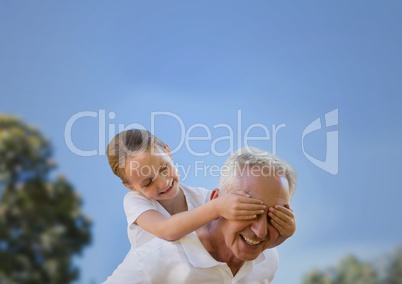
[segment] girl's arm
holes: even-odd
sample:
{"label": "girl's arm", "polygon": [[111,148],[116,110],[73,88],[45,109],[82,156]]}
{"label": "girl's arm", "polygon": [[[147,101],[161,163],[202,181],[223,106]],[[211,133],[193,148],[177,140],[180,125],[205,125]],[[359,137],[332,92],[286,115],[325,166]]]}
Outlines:
{"label": "girl's arm", "polygon": [[214,199],[201,206],[189,211],[184,211],[173,215],[169,217],[164,216],[163,214],[155,210],[149,210],[144,212],[137,218],[136,223],[145,230],[159,238],[171,241],[176,240],[194,231],[213,220],[221,216],[227,219],[243,220],[247,220],[255,218],[264,211],[265,207],[260,200],[248,197],[247,193],[239,192],[222,195],[220,198]]}
{"label": "girl's arm", "polygon": [[277,205],[269,208],[270,223],[276,228],[280,234],[279,237],[267,248],[272,248],[277,246],[284,242],[288,238],[292,236],[296,230],[296,225],[295,216],[293,211],[288,204],[283,206]]}

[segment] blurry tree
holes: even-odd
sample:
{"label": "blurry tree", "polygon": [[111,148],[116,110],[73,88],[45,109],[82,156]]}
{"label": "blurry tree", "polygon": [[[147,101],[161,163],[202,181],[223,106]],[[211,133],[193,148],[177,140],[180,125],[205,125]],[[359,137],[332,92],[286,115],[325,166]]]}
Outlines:
{"label": "blurry tree", "polygon": [[362,262],[354,256],[350,256],[340,261],[340,263],[334,268],[330,268],[323,272],[315,269],[310,272],[305,276],[303,280],[303,284],[378,284],[379,280],[376,272],[374,268],[369,264]]}
{"label": "blurry tree", "polygon": [[72,257],[81,252],[84,246],[90,243],[91,236],[90,232],[91,222],[81,211],[81,200],[67,180],[61,176],[55,177],[50,174],[55,168],[55,163],[52,159],[52,149],[50,143],[37,129],[26,124],[16,117],[0,115],[0,283],[69,283],[79,277],[79,270],[73,266]]}
{"label": "blurry tree", "polygon": [[314,269],[306,275],[303,280],[303,284],[331,284],[333,283],[328,273],[325,273],[320,271],[316,269]]}
{"label": "blurry tree", "polygon": [[338,264],[335,275],[335,279],[334,283],[339,284],[374,284],[378,283],[378,278],[377,274],[371,265],[366,263],[362,262],[354,256],[349,256],[344,259]]}
{"label": "blurry tree", "polygon": [[396,249],[396,250],[391,257],[391,258],[386,274],[386,279],[385,283],[388,284],[402,284],[402,247],[400,247]]}

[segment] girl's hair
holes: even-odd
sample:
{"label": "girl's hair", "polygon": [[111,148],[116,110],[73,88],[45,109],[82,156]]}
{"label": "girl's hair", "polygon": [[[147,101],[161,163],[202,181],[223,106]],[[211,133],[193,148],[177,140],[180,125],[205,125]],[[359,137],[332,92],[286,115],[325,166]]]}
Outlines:
{"label": "girl's hair", "polygon": [[232,154],[226,161],[221,171],[221,176],[218,188],[222,190],[225,194],[235,189],[241,176],[245,174],[254,174],[276,176],[285,176],[289,184],[289,188],[290,198],[294,195],[297,183],[297,172],[292,166],[282,159],[275,155],[257,148],[249,147],[245,147]]}
{"label": "girl's hair", "polygon": [[118,134],[112,139],[108,145],[106,150],[106,154],[108,158],[109,164],[114,174],[120,178],[124,183],[128,183],[125,174],[126,161],[128,156],[137,156],[147,151],[151,151],[153,148],[153,146],[158,146],[162,148],[162,149],[166,149],[166,144],[152,134],[148,130],[132,129],[123,131]]}

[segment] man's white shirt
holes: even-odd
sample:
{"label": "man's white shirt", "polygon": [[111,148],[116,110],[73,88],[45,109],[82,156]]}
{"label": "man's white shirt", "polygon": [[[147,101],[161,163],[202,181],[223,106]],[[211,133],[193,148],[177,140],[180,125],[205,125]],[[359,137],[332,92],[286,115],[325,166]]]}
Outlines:
{"label": "man's white shirt", "polygon": [[107,279],[105,283],[110,284],[165,283],[169,284],[186,283],[231,283],[242,284],[271,283],[277,269],[278,263],[278,254],[276,249],[267,249],[256,259],[252,261],[246,261],[234,277],[231,271],[226,263],[217,261],[212,257],[204,247],[195,232],[194,232],[175,242],[170,242],[156,238],[139,248],[130,250],[123,262],[118,266],[111,276]]}

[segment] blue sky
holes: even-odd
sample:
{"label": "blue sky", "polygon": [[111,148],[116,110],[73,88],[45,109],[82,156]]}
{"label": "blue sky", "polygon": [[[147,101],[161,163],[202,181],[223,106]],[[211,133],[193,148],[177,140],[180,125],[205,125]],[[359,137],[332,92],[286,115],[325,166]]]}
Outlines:
{"label": "blue sky", "polygon": [[[191,169],[184,183],[214,189],[219,179],[211,173],[203,174],[194,170],[197,161],[207,166],[222,165],[228,155],[220,156],[212,152],[213,141],[229,134],[220,125],[225,124],[233,130],[233,148],[242,147],[247,128],[257,124],[265,126],[271,138],[249,144],[273,151],[290,162],[298,170],[299,182],[292,204],[297,215],[297,233],[279,248],[281,263],[274,283],[299,283],[303,274],[314,267],[328,267],[350,252],[368,260],[390,251],[402,241],[399,206],[402,195],[398,179],[402,155],[401,100],[402,51],[402,4],[398,1],[304,1],[300,2],[254,1],[89,1],[0,1],[0,111],[18,116],[40,128],[53,143],[59,172],[71,181],[84,200],[84,212],[93,219],[93,242],[77,260],[82,276],[79,283],[98,283],[104,280],[122,260],[129,248],[122,199],[127,191],[109,169],[106,158],[101,150],[120,125],[138,124],[155,131],[156,135],[173,147],[179,145],[184,131],[185,137],[206,135],[199,123],[211,131],[211,140],[189,141],[174,153],[175,163]],[[337,175],[333,175],[314,165],[303,152],[302,141],[306,153],[322,161],[326,158],[326,134],[330,131],[338,131]],[[81,150],[98,150],[95,156],[78,156],[67,145],[64,130],[70,118],[79,113],[90,115],[76,120],[71,130],[72,142]],[[325,127],[325,114],[338,109],[338,124]],[[319,117],[323,128],[303,137],[305,128]],[[223,153],[230,145],[227,139],[213,144]],[[248,136],[264,137],[263,127],[254,127]],[[190,151],[209,152],[206,156],[198,157]],[[281,125],[274,140],[273,133]]]}

